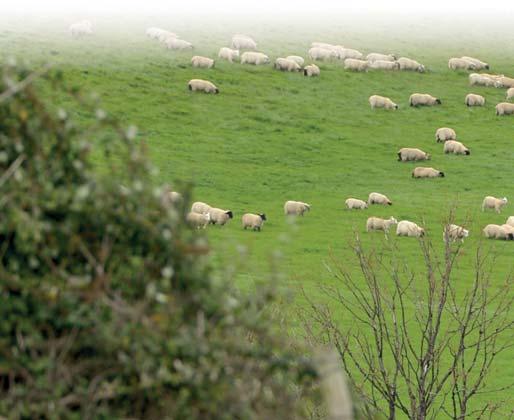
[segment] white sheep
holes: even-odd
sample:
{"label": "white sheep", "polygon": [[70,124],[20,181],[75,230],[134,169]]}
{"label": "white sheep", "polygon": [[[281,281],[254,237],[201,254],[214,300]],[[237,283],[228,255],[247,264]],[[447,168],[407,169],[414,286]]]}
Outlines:
{"label": "white sheep", "polygon": [[364,201],[359,199],[353,198],[348,198],[345,202],[346,207],[349,209],[366,209],[368,208],[368,204]]}
{"label": "white sheep", "polygon": [[431,155],[417,148],[401,148],[397,153],[398,157],[398,161],[406,162],[410,161],[431,160]]}
{"label": "white sheep", "polygon": [[354,49],[340,47],[335,50],[336,52],[337,58],[344,60],[348,58],[361,59],[363,58],[363,54],[359,51]]}
{"label": "white sheep", "polygon": [[380,70],[399,70],[400,66],[398,62],[394,62],[381,60],[379,60],[369,63],[368,67],[369,69]]}
{"label": "white sheep", "polygon": [[509,216],[506,222],[506,224],[507,224],[514,227],[514,216]]}
{"label": "white sheep", "polygon": [[396,61],[396,56],[393,54],[372,53],[371,53],[370,53],[366,56],[366,60],[371,63],[377,61],[387,61],[392,62]]}
{"label": "white sheep", "polygon": [[289,200],[291,201],[286,201],[284,205],[284,211],[285,215],[298,215],[303,216],[305,212],[306,212],[310,211],[311,205],[303,202],[297,201],[293,201]]}
{"label": "white sheep", "polygon": [[514,86],[514,78],[507,77],[502,75],[502,76],[497,77],[495,85],[495,87],[502,88],[513,88]]}
{"label": "white sheep", "polygon": [[513,240],[514,238],[514,233],[507,231],[507,229],[502,226],[494,224],[488,224],[483,230],[485,237],[490,239],[494,239]]}
{"label": "white sheep", "polygon": [[293,61],[299,65],[301,67],[303,67],[305,62],[304,58],[300,57],[302,56],[290,55],[292,56],[287,56],[286,59],[289,60]]}
{"label": "white sheep", "polygon": [[482,206],[482,211],[485,211],[487,209],[493,209],[497,212],[495,213],[500,213],[502,208],[508,203],[508,199],[505,197],[501,198],[496,198],[492,196],[486,196],[483,201]]}
{"label": "white sheep", "polygon": [[451,128],[445,127],[441,127],[436,130],[435,137],[437,142],[443,142],[449,140],[456,140],[457,138],[455,130]]}
{"label": "white sheep", "polygon": [[209,213],[205,214],[201,214],[194,212],[189,212],[186,216],[186,221],[190,227],[197,229],[205,229],[208,224],[209,224],[210,220],[210,215]]}
{"label": "white sheep", "polygon": [[210,212],[211,206],[203,202],[195,202],[192,204],[191,211],[192,212],[200,214],[206,214]]}
{"label": "white sheep", "polygon": [[327,61],[331,59],[336,57],[336,53],[332,50],[327,49],[323,48],[316,47],[309,49],[308,54],[308,55],[312,60],[321,61]]}
{"label": "white sheep", "polygon": [[469,231],[458,225],[454,224],[447,224],[443,232],[443,242],[453,242],[459,240],[463,243],[465,238],[469,236]]}
{"label": "white sheep", "polygon": [[294,72],[298,72],[302,71],[302,69],[295,61],[286,59],[287,58],[277,58],[274,67],[277,69],[283,71]]}
{"label": "white sheep", "polygon": [[242,216],[242,223],[243,229],[252,228],[250,229],[260,231],[265,220],[266,221],[267,220],[265,214],[255,214],[247,213]]}
{"label": "white sheep", "polygon": [[348,58],[344,60],[344,67],[346,70],[359,71],[367,71],[368,69],[368,62],[363,60],[356,59],[350,58]]}
{"label": "white sheep", "polygon": [[402,57],[397,60],[400,70],[415,71],[419,71],[417,72],[424,73],[425,71],[425,66],[414,60],[404,57]]}
{"label": "white sheep", "polygon": [[430,178],[441,177],[445,177],[445,176],[444,172],[438,170],[431,167],[416,167],[412,172],[412,177],[415,178]]}
{"label": "white sheep", "polygon": [[441,104],[442,102],[441,100],[428,94],[425,94],[415,93],[410,96],[409,101],[409,105],[412,106],[432,106]]}
{"label": "white sheep", "polygon": [[462,58],[450,58],[448,63],[448,67],[452,70],[477,70],[477,66],[470,61],[466,60]]}
{"label": "white sheep", "polygon": [[398,236],[417,237],[421,237],[425,235],[425,230],[417,225],[416,223],[405,220],[401,220],[397,225],[396,233]]}
{"label": "white sheep", "polygon": [[451,153],[459,155],[459,154],[466,155],[470,155],[470,151],[465,145],[460,142],[453,140],[449,140],[444,143],[444,147],[443,150],[445,154]]}
{"label": "white sheep", "polygon": [[484,97],[480,95],[471,93],[465,96],[465,103],[468,107],[475,106],[484,106],[486,101]]}
{"label": "white sheep", "polygon": [[221,59],[227,60],[232,63],[239,58],[239,50],[234,50],[230,48],[226,47],[224,47],[219,50],[218,57]]}
{"label": "white sheep", "polygon": [[270,61],[268,56],[262,53],[258,52],[246,52],[242,54],[241,59],[241,64],[245,64],[258,65],[268,64]]}
{"label": "white sheep", "polygon": [[168,37],[164,42],[164,43],[168,49],[177,50],[184,50],[193,49],[193,44],[187,41],[180,39],[172,37]]}
{"label": "white sheep", "polygon": [[211,207],[208,213],[209,215],[210,213],[210,223],[213,224],[217,224],[222,226],[226,224],[229,220],[233,218],[233,212],[230,210],[226,210],[218,208],[213,208]]}
{"label": "white sheep", "polygon": [[69,31],[72,37],[80,37],[86,35],[92,34],[93,33],[92,29],[92,25],[90,21],[88,20],[82,20],[82,21],[74,23],[69,26]]}
{"label": "white sheep", "polygon": [[388,219],[384,219],[376,217],[368,217],[366,225],[366,232],[377,231],[383,231],[387,234],[391,226],[398,224],[398,221],[392,216]]}
{"label": "white sheep", "polygon": [[397,109],[399,108],[397,104],[393,102],[390,98],[377,95],[373,95],[369,97],[369,103],[371,107],[371,109],[379,108],[392,109]]}
{"label": "white sheep", "polygon": [[193,79],[188,82],[188,89],[191,91],[200,91],[206,93],[212,93],[217,94],[219,93],[219,89],[212,82],[200,79]]}
{"label": "white sheep", "polygon": [[251,37],[244,35],[234,35],[232,39],[232,43],[231,44],[232,48],[239,50],[243,49],[248,50],[256,50],[257,48],[257,44]]}
{"label": "white sheep", "polygon": [[209,68],[214,68],[215,64],[214,60],[206,57],[198,56],[193,56],[191,60],[192,66],[193,67],[202,68],[206,68],[211,69]]}
{"label": "white sheep", "polygon": [[314,64],[311,64],[304,67],[304,76],[311,77],[316,77],[320,75],[320,70],[318,66]]}
{"label": "white sheep", "polygon": [[514,103],[510,103],[504,102],[496,105],[495,109],[496,111],[496,115],[499,116],[514,114]]}
{"label": "white sheep", "polygon": [[501,87],[501,79],[504,75],[493,75],[482,73],[481,74],[475,73],[471,73],[469,76],[469,84],[473,86],[475,85],[489,87]]}
{"label": "white sheep", "polygon": [[513,98],[514,98],[514,87],[510,88],[509,88],[506,93],[506,99],[509,100]]}
{"label": "white sheep", "polygon": [[476,69],[476,70],[480,70],[484,69],[488,70],[490,68],[489,64],[482,61],[472,57],[464,56],[460,58],[463,59],[474,64]]}
{"label": "white sheep", "polygon": [[385,195],[380,193],[374,192],[373,192],[369,194],[368,199],[368,204],[370,205],[374,204],[385,205],[392,205],[392,201]]}

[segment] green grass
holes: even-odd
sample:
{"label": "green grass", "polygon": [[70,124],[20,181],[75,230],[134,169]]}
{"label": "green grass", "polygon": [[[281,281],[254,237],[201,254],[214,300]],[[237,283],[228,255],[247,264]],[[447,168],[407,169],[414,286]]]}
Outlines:
{"label": "green grass", "polygon": [[[220,275],[229,275],[233,266],[239,270],[234,279],[244,291],[256,287],[256,281],[268,277],[278,264],[281,280],[279,285],[293,297],[288,310],[291,330],[300,328],[294,316],[296,307],[305,303],[298,293],[301,286],[313,298],[322,300],[318,285],[333,282],[325,267],[331,251],[345,261],[351,258],[348,242],[357,231],[366,245],[381,246],[381,234],[365,234],[365,220],[371,215],[424,222],[429,235],[442,250],[442,226],[451,209],[456,206],[456,222],[464,224],[471,230],[455,280],[461,293],[472,280],[474,250],[482,242],[481,229],[488,223],[502,224],[513,211],[514,117],[495,117],[494,106],[506,97],[503,89],[469,87],[466,73],[448,71],[446,62],[451,55],[475,55],[489,62],[493,72],[513,76],[514,46],[502,40],[500,28],[485,38],[474,32],[463,39],[460,27],[453,32],[422,31],[431,25],[408,26],[397,32],[366,33],[356,22],[341,29],[339,25],[317,26],[305,30],[293,25],[277,29],[273,25],[263,28],[255,24],[247,31],[255,35],[261,49],[273,57],[305,53],[311,40],[334,42],[366,51],[394,51],[424,63],[429,70],[426,74],[403,72],[349,73],[339,63],[321,64],[321,78],[311,78],[275,71],[270,66],[256,67],[217,61],[215,70],[192,69],[189,64],[191,53],[173,53],[144,37],[145,26],[166,26],[199,45],[194,53],[215,57],[220,46],[227,45],[231,33],[242,30],[222,23],[209,27],[159,19],[150,22],[125,22],[124,31],[110,31],[108,21],[99,21],[96,35],[77,41],[68,39],[59,26],[43,36],[36,29],[20,34],[8,29],[0,32],[0,50],[3,56],[13,55],[27,59],[33,64],[50,61],[63,70],[73,83],[101,95],[105,109],[128,123],[136,124],[148,145],[153,161],[160,170],[157,181],[171,183],[184,179],[194,183],[194,199],[234,211],[235,219],[225,227],[209,227],[208,235],[213,248],[213,262],[220,270]],[[445,179],[415,180],[409,175],[416,164],[397,162],[396,151],[402,147],[419,147],[433,155],[428,165],[445,171]],[[441,126],[454,127],[460,140],[473,151],[469,157],[444,155],[433,134]],[[488,241],[483,244],[499,255],[494,270],[499,285],[513,266],[514,243]],[[389,208],[374,206],[364,211],[345,211],[344,200],[350,196],[365,199],[372,190],[388,195],[395,204]],[[506,386],[514,375],[513,352],[502,354],[488,384],[495,387]],[[283,217],[283,202],[289,199],[310,202],[313,211],[292,223]],[[261,233],[242,231],[239,218],[244,212],[265,212],[268,220]],[[206,78],[219,85],[220,95],[191,94],[186,87],[190,78]],[[430,93],[442,99],[442,106],[416,109],[408,107],[408,96],[414,92]],[[479,211],[484,195],[507,196],[511,201],[500,215]],[[391,97],[400,107],[398,111],[370,110],[367,99],[372,93]],[[416,240],[391,238],[398,242],[406,261],[416,265],[420,258]],[[465,94],[472,92],[484,95],[488,103],[482,108],[467,108],[464,103]],[[510,397],[509,391],[494,395],[499,399]],[[342,313],[343,322],[352,322]],[[417,36],[409,36],[414,27]]]}

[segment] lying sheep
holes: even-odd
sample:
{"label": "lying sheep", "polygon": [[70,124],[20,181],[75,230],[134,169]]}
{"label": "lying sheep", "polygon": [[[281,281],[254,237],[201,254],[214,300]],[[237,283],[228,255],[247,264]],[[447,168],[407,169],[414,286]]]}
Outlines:
{"label": "lying sheep", "polygon": [[370,102],[371,109],[379,108],[392,109],[398,109],[398,105],[393,102],[390,98],[377,95],[372,95],[369,99],[369,104]]}
{"label": "lying sheep", "polygon": [[258,52],[246,52],[242,54],[241,59],[241,64],[245,64],[258,65],[269,64],[270,60],[268,56],[262,53]]}
{"label": "lying sheep", "polygon": [[303,216],[305,212],[311,211],[310,210],[311,206],[308,204],[303,202],[295,201],[286,201],[284,205],[284,211],[285,215],[298,215]]}
{"label": "lying sheep", "polygon": [[406,162],[407,161],[414,161],[429,160],[431,159],[431,155],[425,152],[420,149],[414,148],[402,148],[397,152],[398,157],[398,161]]}
{"label": "lying sheep", "polygon": [[229,220],[233,218],[233,212],[230,210],[225,210],[217,208],[210,208],[209,212],[210,216],[210,223],[213,224],[217,224],[222,226],[226,224]]}
{"label": "lying sheep", "polygon": [[500,213],[502,208],[508,203],[508,199],[505,197],[501,198],[496,198],[492,196],[486,196],[483,201],[482,206],[482,211],[485,211],[487,209],[493,209],[497,212],[495,213]]}
{"label": "lying sheep", "polygon": [[507,219],[506,224],[507,224],[514,227],[514,216],[511,216]]}
{"label": "lying sheep", "polygon": [[460,142],[454,140],[450,140],[445,142],[443,150],[445,154],[451,153],[459,155],[459,154],[466,155],[470,155],[470,150]]}
{"label": "lying sheep", "polygon": [[425,230],[417,225],[416,223],[405,220],[401,220],[397,225],[396,233],[398,236],[417,237],[421,237],[425,235]]}
{"label": "lying sheep", "polygon": [[209,218],[211,217],[209,213],[204,214],[200,214],[195,212],[189,212],[186,216],[186,221],[188,225],[192,228],[199,229],[205,229],[206,227],[209,223],[211,219]]}
{"label": "lying sheep", "polygon": [[211,82],[205,80],[197,79],[193,79],[188,82],[188,87],[190,91],[200,91],[206,93],[212,93],[217,94],[219,93],[219,89]]}
{"label": "lying sheep", "polygon": [[430,167],[417,167],[413,170],[412,174],[412,178],[430,178],[441,177],[445,177],[445,176],[444,172],[435,169]]}
{"label": "lying sheep", "polygon": [[399,222],[392,216],[388,219],[384,219],[376,217],[371,217],[367,219],[366,228],[366,232],[377,231],[383,231],[387,233],[392,225],[395,225]]}
{"label": "lying sheep", "polygon": [[399,70],[400,66],[398,62],[394,62],[381,60],[379,60],[369,63],[368,67],[371,69],[378,70]]}
{"label": "lying sheep", "polygon": [[277,58],[274,67],[277,69],[283,71],[294,72],[298,72],[302,71],[302,69],[295,61],[289,60],[285,58]]}
{"label": "lying sheep", "polygon": [[224,47],[219,50],[218,57],[221,59],[226,60],[232,63],[239,58],[239,50],[234,50],[230,48],[226,47]]}
{"label": "lying sheep", "polygon": [[84,20],[79,22],[74,23],[69,26],[69,31],[72,37],[80,37],[86,35],[92,34],[93,33],[92,29],[92,25],[90,21],[88,20]]}
{"label": "lying sheep", "polygon": [[392,205],[392,201],[385,195],[375,192],[373,192],[369,194],[368,199],[368,204],[370,205],[374,204],[387,205]]}
{"label": "lying sheep", "polygon": [[445,228],[443,232],[443,242],[454,242],[458,240],[463,244],[465,238],[469,236],[469,231],[460,226],[453,224],[448,224]]}
{"label": "lying sheep", "polygon": [[464,56],[460,58],[463,59],[475,65],[476,70],[489,69],[489,64],[482,61],[472,57]]}
{"label": "lying sheep", "polygon": [[468,107],[475,106],[484,106],[485,104],[485,99],[482,95],[474,94],[471,93],[465,96],[465,103]]}
{"label": "lying sheep", "polygon": [[206,214],[210,212],[211,206],[203,202],[195,202],[192,204],[191,211],[192,212],[200,214]]}
{"label": "lying sheep", "polygon": [[513,98],[514,98],[514,86],[513,88],[509,88],[506,93],[506,99],[509,100]]}
{"label": "lying sheep", "polygon": [[172,37],[170,37],[166,39],[165,44],[168,49],[177,50],[184,50],[193,49],[193,44],[187,41],[180,39]]}
{"label": "lying sheep", "polygon": [[346,207],[349,209],[366,209],[368,208],[368,204],[364,201],[359,199],[353,198],[348,198],[345,202]]}
{"label": "lying sheep", "polygon": [[323,48],[316,47],[309,49],[308,54],[308,55],[312,60],[321,61],[328,61],[336,57],[336,53],[332,50],[327,49]]}
{"label": "lying sheep", "polygon": [[262,226],[265,220],[266,221],[267,220],[265,214],[255,214],[247,213],[242,216],[242,225],[244,229],[250,228],[254,230],[260,231]]}
{"label": "lying sheep", "polygon": [[486,238],[492,239],[513,240],[514,238],[514,233],[510,232],[509,232],[502,226],[494,224],[488,224],[483,230],[483,232]]}
{"label": "lying sheep", "polygon": [[314,64],[310,64],[304,68],[304,76],[311,77],[316,77],[320,75],[320,70],[318,66]]}
{"label": "lying sheep", "polygon": [[404,57],[402,57],[397,60],[400,70],[415,71],[419,71],[417,72],[424,73],[425,71],[425,66],[414,60]]}
{"label": "lying sheep", "polygon": [[437,128],[435,135],[436,141],[439,142],[443,142],[449,140],[456,140],[457,136],[456,137],[456,132],[451,128],[446,127],[442,127],[438,129]]}
{"label": "lying sheep", "polygon": [[409,101],[410,106],[431,106],[438,105],[442,103],[440,99],[434,97],[428,94],[425,94],[415,93],[410,96]]}
{"label": "lying sheep", "polygon": [[366,57],[366,60],[371,63],[375,62],[376,61],[387,61],[392,62],[396,61],[396,56],[393,54],[370,53],[369,53]]}
{"label": "lying sheep", "polygon": [[231,45],[233,49],[239,50],[243,49],[250,50],[256,50],[257,48],[257,44],[251,37],[244,35],[234,35],[232,39],[232,41]]}
{"label": "lying sheep", "polygon": [[192,66],[193,67],[202,68],[206,68],[211,69],[209,68],[214,68],[215,64],[214,60],[206,57],[198,56],[193,56],[191,60]]}
{"label": "lying sheep", "polygon": [[514,103],[510,103],[504,102],[496,105],[495,110],[496,108],[496,115],[499,116],[514,114]]}
{"label": "lying sheep", "polygon": [[466,60],[462,58],[450,58],[448,63],[448,67],[452,70],[477,70],[477,66],[470,61]]}
{"label": "lying sheep", "polygon": [[305,61],[302,57],[293,55],[289,56],[287,56],[286,59],[289,60],[293,61],[299,65],[299,66],[303,67]]}
{"label": "lying sheep", "polygon": [[350,58],[344,60],[344,67],[346,70],[359,71],[367,71],[368,69],[368,63],[367,61]]}

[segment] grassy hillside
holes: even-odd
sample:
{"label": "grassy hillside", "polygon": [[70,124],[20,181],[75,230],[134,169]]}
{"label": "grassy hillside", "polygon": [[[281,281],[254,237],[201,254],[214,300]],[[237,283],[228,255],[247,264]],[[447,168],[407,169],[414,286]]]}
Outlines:
{"label": "grassy hillside", "polygon": [[[431,30],[431,24],[405,25],[395,32],[386,24],[377,32],[363,30],[359,23],[320,25],[303,30],[301,25],[238,26],[221,23],[208,25],[158,18],[138,23],[121,20],[113,31],[111,20],[98,21],[94,37],[71,41],[63,31],[67,23],[42,33],[43,21],[20,34],[13,25],[0,32],[0,50],[3,57],[14,55],[36,64],[51,60],[76,84],[101,95],[106,110],[138,126],[160,171],[158,181],[172,183],[179,180],[194,181],[194,198],[233,211],[236,218],[225,227],[211,227],[207,233],[214,249],[213,261],[221,270],[219,275],[231,275],[233,267],[238,266],[237,283],[249,291],[257,281],[278,270],[281,286],[292,295],[291,315],[304,303],[298,292],[302,286],[310,296],[322,298],[317,285],[333,281],[325,267],[331,251],[344,261],[352,257],[348,245],[355,232],[361,235],[365,244],[379,247],[384,236],[364,233],[367,216],[395,217],[425,224],[429,235],[442,249],[442,227],[451,209],[456,207],[456,221],[472,230],[455,281],[462,292],[471,279],[474,250],[481,243],[498,255],[494,270],[498,285],[513,268],[514,243],[483,241],[480,230],[488,223],[502,224],[514,212],[513,163],[514,117],[495,117],[494,106],[506,97],[503,89],[469,87],[466,73],[448,71],[446,62],[451,55],[475,55],[492,64],[491,72],[514,76],[514,46],[502,40],[498,27],[484,37],[474,32],[463,39],[460,27],[452,32]],[[220,46],[227,45],[231,34],[245,29],[257,39],[260,49],[273,58],[293,54],[305,55],[311,40],[334,42],[367,52],[389,51],[416,59],[428,67],[427,73],[391,72],[350,73],[343,70],[340,63],[321,64],[321,78],[306,78],[299,74],[280,73],[269,66],[255,67],[218,61],[214,70],[191,69],[189,62],[192,54],[171,52],[143,35],[147,25],[170,28],[198,46],[194,53],[215,57]],[[432,154],[430,165],[447,173],[444,179],[414,180],[410,174],[416,164],[398,163],[396,153],[400,147],[418,147]],[[440,126],[454,127],[461,141],[471,149],[471,156],[446,156],[433,136]],[[393,207],[374,206],[364,211],[345,211],[344,200],[350,196],[365,199],[371,191],[383,192],[393,200]],[[501,388],[514,376],[513,353],[503,354],[490,383]],[[283,217],[283,202],[288,199],[305,201],[313,205],[310,214],[291,223]],[[244,212],[265,212],[268,220],[260,234],[241,230],[240,217]],[[221,92],[218,96],[188,93],[187,81],[192,78],[206,78],[217,84]],[[442,99],[441,107],[415,109],[408,107],[408,96],[414,92],[430,93]],[[479,211],[484,195],[507,196],[511,201],[500,215]],[[391,97],[400,107],[398,111],[370,110],[367,99],[372,93]],[[406,260],[415,266],[421,258],[416,240],[395,237]],[[482,108],[466,108],[463,97],[471,91],[486,96],[487,104]],[[494,397],[508,398],[507,390]],[[292,315],[291,327],[299,327]]]}

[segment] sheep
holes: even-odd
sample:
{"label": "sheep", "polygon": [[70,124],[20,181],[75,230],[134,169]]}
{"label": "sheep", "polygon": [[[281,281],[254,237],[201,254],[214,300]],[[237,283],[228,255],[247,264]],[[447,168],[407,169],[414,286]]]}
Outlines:
{"label": "sheep", "polygon": [[247,64],[258,65],[267,64],[271,61],[270,60],[268,56],[262,53],[258,52],[246,52],[242,54],[241,59],[241,64]]}
{"label": "sheep", "polygon": [[312,42],[311,44],[311,48],[320,48],[329,49],[329,50],[333,48],[335,46],[332,44],[321,42]]}
{"label": "sheep", "polygon": [[376,61],[387,61],[392,62],[396,61],[396,56],[393,54],[370,53],[369,53],[366,57],[366,60],[371,63],[375,62]]}
{"label": "sheep", "polygon": [[368,217],[366,225],[366,232],[375,231],[383,231],[387,233],[392,225],[395,225],[399,222],[392,216],[388,219],[384,219],[376,217]]}
{"label": "sheep", "polygon": [[176,34],[169,31],[158,28],[152,27],[154,28],[149,28],[146,30],[146,34],[149,38],[154,39],[156,39],[162,42],[169,38],[179,38]]}
{"label": "sheep", "polygon": [[262,226],[265,220],[266,221],[267,220],[265,214],[255,214],[247,213],[242,216],[242,225],[245,230],[249,227],[253,230],[255,230],[260,231]]}
{"label": "sheep", "polygon": [[496,105],[495,110],[496,108],[496,115],[499,116],[514,114],[514,103],[503,102]]}
{"label": "sheep", "polygon": [[425,152],[420,149],[414,148],[402,148],[397,152],[398,157],[398,161],[406,162],[407,161],[412,161],[429,160],[431,159],[431,155]]}
{"label": "sheep", "polygon": [[402,57],[397,60],[400,70],[414,71],[418,71],[420,73],[424,73],[425,71],[425,66],[414,60],[404,57]]}
{"label": "sheep", "polygon": [[484,106],[485,104],[485,99],[482,95],[474,94],[471,93],[465,96],[465,103],[468,107],[475,106]]}
{"label": "sheep", "polygon": [[304,58],[303,58],[300,56],[290,55],[292,56],[287,56],[286,59],[289,60],[293,61],[298,64],[298,65],[302,67],[303,66],[305,62]]}
{"label": "sheep", "polygon": [[444,172],[438,170],[430,167],[416,167],[412,172],[412,177],[415,178],[430,178],[441,177],[445,177],[445,176]]}
{"label": "sheep", "polygon": [[306,212],[310,211],[311,205],[303,202],[297,201],[286,201],[284,205],[284,211],[285,215],[298,215],[303,216],[305,212]]}
{"label": "sheep", "polygon": [[206,214],[210,212],[211,206],[203,202],[195,202],[192,204],[191,211],[191,212],[201,214]]}
{"label": "sheep", "polygon": [[496,198],[492,196],[486,196],[483,201],[482,206],[482,211],[485,211],[487,209],[494,209],[498,214],[500,213],[502,208],[508,203],[508,199],[505,197],[501,198]]}
{"label": "sheep", "polygon": [[509,88],[506,93],[506,99],[509,100],[513,98],[514,98],[514,87],[510,88]]}
{"label": "sheep", "polygon": [[506,224],[507,224],[514,227],[514,216],[511,216],[507,219]]}
{"label": "sheep", "polygon": [[192,66],[193,67],[204,68],[211,69],[209,68],[214,68],[215,64],[214,60],[206,57],[198,56],[193,56],[191,60]]}
{"label": "sheep", "polygon": [[500,81],[500,77],[498,77],[493,75],[473,73],[469,75],[469,84],[472,86],[478,85],[477,86],[493,87],[497,86]]}
{"label": "sheep", "polygon": [[309,66],[304,67],[304,76],[311,77],[316,77],[320,75],[320,70],[318,66],[314,64],[307,65]]}
{"label": "sheep", "polygon": [[164,42],[167,48],[169,49],[178,50],[182,50],[193,49],[193,44],[187,41],[180,39],[172,37],[168,37]]}
{"label": "sheep", "polygon": [[460,58],[463,59],[475,65],[476,70],[480,70],[484,69],[488,70],[490,67],[488,63],[483,62],[480,60],[472,57],[464,56]]}
{"label": "sheep", "polygon": [[392,109],[398,109],[398,105],[393,102],[390,98],[377,95],[372,95],[369,99],[369,104],[370,102],[371,109],[379,108]]}
{"label": "sheep", "polygon": [[336,53],[338,58],[342,60],[344,60],[348,58],[358,59],[362,59],[363,55],[360,51],[353,49],[338,47],[340,48],[336,48]]}
{"label": "sheep", "polygon": [[232,41],[231,45],[233,49],[239,50],[243,49],[250,50],[256,50],[257,48],[257,44],[251,37],[244,35],[234,35],[232,39]]}
{"label": "sheep", "polygon": [[451,128],[445,127],[441,127],[436,130],[435,137],[437,142],[444,142],[448,140],[456,140],[457,138],[455,130]]}
{"label": "sheep", "polygon": [[504,88],[513,88],[514,86],[514,78],[507,77],[503,76],[501,76],[496,79],[495,87]]}
{"label": "sheep", "polygon": [[371,69],[378,70],[399,70],[400,66],[398,62],[394,62],[381,60],[377,60],[377,61],[372,62],[367,66]]}
{"label": "sheep", "polygon": [[183,196],[179,192],[173,191],[169,191],[169,198],[171,203],[175,204],[179,203],[183,201]]}
{"label": "sheep", "polygon": [[199,79],[193,79],[188,82],[188,87],[190,91],[202,91],[205,93],[212,93],[217,94],[219,93],[219,89],[211,82],[205,80]]}
{"label": "sheep", "polygon": [[209,210],[208,214],[210,214],[210,223],[213,224],[217,224],[222,226],[226,224],[229,220],[233,218],[233,212],[230,210],[226,210],[218,208],[212,208],[212,206]]}
{"label": "sheep", "polygon": [[514,238],[514,233],[510,232],[509,232],[502,226],[494,224],[488,224],[483,230],[485,237],[490,239],[494,239],[513,240]]}
{"label": "sheep", "polygon": [[375,192],[373,192],[369,194],[368,199],[368,204],[370,205],[374,204],[387,205],[392,205],[392,201],[385,195]]}
{"label": "sheep", "polygon": [[443,150],[445,154],[451,153],[459,155],[470,155],[470,150],[463,144],[457,141],[453,140],[448,140],[450,141],[446,141],[444,145]]}
{"label": "sheep", "polygon": [[415,93],[410,96],[409,101],[410,106],[432,106],[441,104],[442,102],[441,100],[432,96],[428,94],[425,94]]}
{"label": "sheep", "polygon": [[186,221],[191,228],[201,229],[205,229],[206,227],[209,223],[211,219],[209,218],[211,217],[209,213],[205,214],[201,214],[194,212],[189,212],[186,216]]}
{"label": "sheep", "polygon": [[332,50],[327,49],[323,48],[316,47],[309,49],[308,54],[308,55],[312,60],[321,61],[327,61],[331,59],[336,57],[336,53]]}
{"label": "sheep", "polygon": [[85,20],[78,22],[74,23],[69,26],[69,31],[72,37],[80,37],[86,35],[92,34],[92,26],[91,22],[87,20]]}
{"label": "sheep", "polygon": [[221,60],[222,59],[226,60],[233,64],[234,60],[235,60],[239,58],[239,50],[234,50],[230,48],[226,47],[224,47],[219,50],[218,56]]}
{"label": "sheep", "polygon": [[367,61],[350,58],[348,58],[344,60],[344,67],[346,70],[359,71],[367,71],[368,69],[368,63]]}
{"label": "sheep", "polygon": [[470,61],[466,60],[462,58],[450,58],[448,63],[448,67],[452,70],[477,70],[477,66],[473,63]]}
{"label": "sheep", "polygon": [[345,202],[346,207],[349,209],[366,209],[368,208],[368,204],[364,201],[359,199],[353,198],[348,198]]}
{"label": "sheep", "polygon": [[447,224],[443,232],[443,242],[453,242],[459,240],[462,244],[465,238],[469,236],[469,231],[458,225],[452,224]]}
{"label": "sheep", "polygon": [[302,71],[302,69],[295,61],[289,60],[285,58],[277,58],[274,67],[277,69],[283,71],[294,72],[298,72]]}
{"label": "sheep", "polygon": [[513,235],[513,240],[514,238],[514,227],[508,224],[504,224],[500,226],[509,234]]}
{"label": "sheep", "polygon": [[397,224],[396,235],[398,236],[417,237],[421,237],[425,235],[425,230],[417,225],[416,223],[406,220],[402,220]]}

